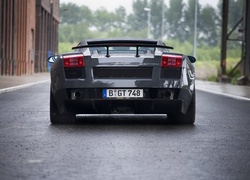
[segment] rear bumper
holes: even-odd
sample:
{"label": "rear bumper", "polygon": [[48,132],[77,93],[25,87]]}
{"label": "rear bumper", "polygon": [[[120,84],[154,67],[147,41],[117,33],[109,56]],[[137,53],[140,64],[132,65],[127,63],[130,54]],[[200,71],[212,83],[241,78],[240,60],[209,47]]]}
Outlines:
{"label": "rear bumper", "polygon": [[97,99],[95,100],[87,100],[75,101],[69,100],[71,101],[65,101],[65,105],[67,110],[76,114],[102,114],[123,113],[146,114],[161,114],[176,113],[180,113],[182,108],[183,102],[180,100],[107,100]]}
{"label": "rear bumper", "polygon": [[[139,99],[112,99],[102,98],[100,93],[102,89],[77,89],[86,92],[86,96],[80,98],[74,99],[71,93],[75,91],[76,89],[61,89],[53,92],[54,96],[58,109],[60,113],[70,112],[76,114],[108,114],[117,113],[121,114],[125,113],[144,114],[159,114],[182,113],[186,113],[191,99],[192,95],[191,91],[187,88],[179,89],[154,88],[150,89],[146,89],[147,93],[145,98]],[[174,94],[170,97],[159,97],[157,92],[164,89],[165,90],[170,90]]]}

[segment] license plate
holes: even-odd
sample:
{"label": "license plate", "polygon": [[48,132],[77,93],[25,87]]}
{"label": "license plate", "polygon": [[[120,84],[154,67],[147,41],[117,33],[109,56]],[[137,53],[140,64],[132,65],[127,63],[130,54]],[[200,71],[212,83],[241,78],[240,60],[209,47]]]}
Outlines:
{"label": "license plate", "polygon": [[103,89],[103,98],[143,98],[143,89]]}

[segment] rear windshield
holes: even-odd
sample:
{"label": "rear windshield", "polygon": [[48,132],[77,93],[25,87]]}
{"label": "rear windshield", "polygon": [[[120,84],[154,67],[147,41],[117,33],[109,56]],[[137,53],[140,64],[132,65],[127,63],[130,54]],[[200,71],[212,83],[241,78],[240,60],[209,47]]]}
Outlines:
{"label": "rear windshield", "polygon": [[[110,46],[109,49],[109,54],[136,54],[136,47],[132,46],[131,47],[129,46]],[[91,54],[95,53],[102,54],[106,54],[107,52],[107,47],[92,47],[90,48],[89,48],[91,52]],[[155,47],[139,47],[139,54],[145,54],[152,53],[150,54],[154,53],[155,49]]]}

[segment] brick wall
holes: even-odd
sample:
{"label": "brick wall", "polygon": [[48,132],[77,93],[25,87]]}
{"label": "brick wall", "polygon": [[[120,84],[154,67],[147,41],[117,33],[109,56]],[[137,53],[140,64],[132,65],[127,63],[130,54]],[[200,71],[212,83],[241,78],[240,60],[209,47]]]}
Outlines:
{"label": "brick wall", "polygon": [[59,0],[0,0],[0,71],[0,75],[15,75],[32,74],[35,72],[42,72],[47,71],[47,55],[49,51],[53,54],[58,51],[58,35],[59,13]]}

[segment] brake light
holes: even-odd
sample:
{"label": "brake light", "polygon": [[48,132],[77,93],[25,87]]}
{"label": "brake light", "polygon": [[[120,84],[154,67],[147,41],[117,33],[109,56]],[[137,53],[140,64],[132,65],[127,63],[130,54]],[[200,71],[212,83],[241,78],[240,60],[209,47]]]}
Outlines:
{"label": "brake light", "polygon": [[84,67],[84,58],[83,54],[75,54],[73,55],[64,55],[63,57],[64,67]]}
{"label": "brake light", "polygon": [[183,56],[179,55],[175,55],[163,54],[162,56],[161,67],[181,67],[182,65],[182,60]]}

